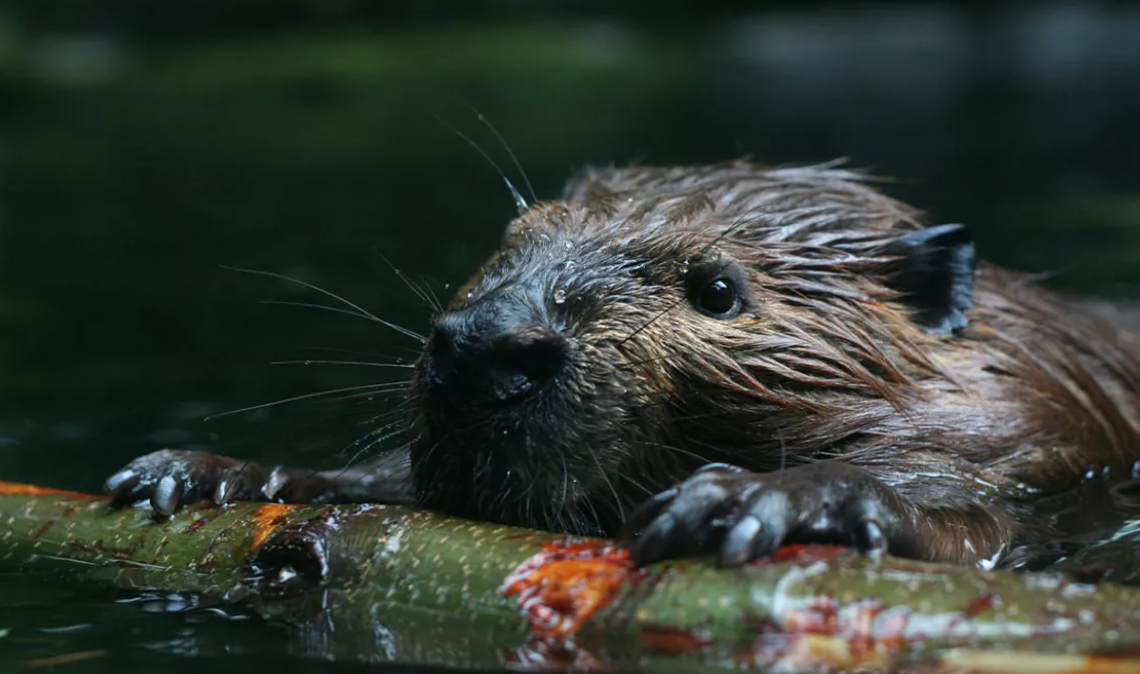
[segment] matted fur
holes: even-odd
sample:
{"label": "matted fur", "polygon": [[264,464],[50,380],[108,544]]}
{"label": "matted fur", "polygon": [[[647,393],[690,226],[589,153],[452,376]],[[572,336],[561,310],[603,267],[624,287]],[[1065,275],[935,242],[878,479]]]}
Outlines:
{"label": "matted fur", "polygon": [[[755,471],[769,471],[825,458],[845,461],[870,471],[912,505],[924,543],[919,557],[970,562],[1045,536],[1049,525],[1038,505],[1075,491],[1090,470],[1125,476],[1139,457],[1140,338],[1122,329],[1112,312],[1040,289],[1030,277],[980,264],[967,328],[955,335],[928,335],[889,284],[890,243],[925,224],[920,213],[873,190],[861,174],[833,166],[773,169],[737,162],[707,167],[609,169],[589,171],[568,185],[561,200],[534,205],[507,229],[502,248],[455,298],[448,310],[455,312],[502,293],[524,293],[535,325],[569,339],[570,366],[551,389],[506,410],[449,392],[432,392],[422,373],[431,367],[431,345],[422,360],[410,401],[414,414],[413,474],[422,503],[468,516],[583,533],[612,532],[628,509],[709,461],[727,462]],[[683,288],[687,266],[718,256],[734,260],[746,270],[751,298],[747,312],[731,320],[715,320],[692,309]]]}

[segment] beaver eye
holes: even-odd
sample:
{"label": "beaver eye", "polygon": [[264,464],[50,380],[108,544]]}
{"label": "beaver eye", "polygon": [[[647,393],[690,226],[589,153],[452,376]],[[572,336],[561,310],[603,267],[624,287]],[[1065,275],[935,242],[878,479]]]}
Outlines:
{"label": "beaver eye", "polygon": [[695,309],[706,316],[721,320],[733,319],[743,312],[752,310],[753,302],[746,273],[739,263],[724,255],[716,255],[707,259],[697,260],[690,264],[685,275],[686,294]]}
{"label": "beaver eye", "polygon": [[701,290],[697,300],[698,308],[708,315],[718,318],[730,318],[736,315],[740,305],[736,288],[731,279],[719,278],[709,283]]}

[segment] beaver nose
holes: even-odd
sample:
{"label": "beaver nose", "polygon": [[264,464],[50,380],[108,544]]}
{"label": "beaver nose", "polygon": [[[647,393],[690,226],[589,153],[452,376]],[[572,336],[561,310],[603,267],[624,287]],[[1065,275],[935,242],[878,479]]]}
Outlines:
{"label": "beaver nose", "polygon": [[489,395],[498,401],[505,402],[522,396],[556,376],[568,362],[567,338],[535,318],[529,306],[519,300],[510,298],[486,298],[469,307],[442,315],[435,321],[431,338],[431,374],[436,383],[445,386],[459,386],[471,393]]}

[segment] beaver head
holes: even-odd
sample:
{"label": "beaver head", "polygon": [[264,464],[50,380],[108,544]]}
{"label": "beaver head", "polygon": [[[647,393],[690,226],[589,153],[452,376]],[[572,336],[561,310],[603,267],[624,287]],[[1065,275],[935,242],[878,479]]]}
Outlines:
{"label": "beaver head", "polygon": [[421,504],[467,517],[581,533],[612,533],[630,507],[710,461],[728,461],[762,471],[801,461],[842,443],[901,405],[920,380],[945,380],[930,352],[965,326],[974,272],[973,246],[964,227],[951,225],[923,229],[915,212],[869,188],[857,173],[830,167],[768,169],[740,162],[710,167],[612,169],[588,173],[569,185],[561,200],[535,205],[508,226],[502,246],[436,319],[415,373],[412,391],[412,471]]}

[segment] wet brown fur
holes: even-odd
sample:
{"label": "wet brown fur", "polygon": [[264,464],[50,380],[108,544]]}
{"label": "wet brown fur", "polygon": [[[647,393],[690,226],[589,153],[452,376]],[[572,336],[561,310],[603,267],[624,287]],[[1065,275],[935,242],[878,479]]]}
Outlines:
{"label": "wet brown fur", "polygon": [[[821,459],[838,459],[867,469],[904,499],[922,545],[915,557],[970,563],[1049,534],[1047,515],[1039,505],[1076,492],[1089,468],[1126,476],[1140,456],[1140,337],[1123,329],[1113,312],[1042,289],[1028,276],[980,263],[967,328],[956,335],[931,335],[915,323],[902,298],[888,286],[889,242],[924,225],[922,214],[873,190],[861,174],[832,166],[773,169],[737,162],[709,167],[607,169],[588,172],[568,186],[561,200],[535,205],[508,228],[502,252],[459,294],[451,309],[463,306],[493,285],[486,277],[513,252],[564,236],[578,249],[638,250],[640,258],[661,262],[636,293],[605,298],[612,307],[572,319],[580,363],[606,362],[642,404],[623,412],[640,429],[636,438],[601,451],[593,466],[578,456],[566,471],[592,475],[570,490],[613,495],[623,509],[683,478],[701,460],[729,462],[751,470],[768,471]],[[732,321],[715,321],[688,309],[675,286],[683,277],[685,259],[710,252],[734,257],[748,271],[753,307]]]}

